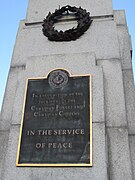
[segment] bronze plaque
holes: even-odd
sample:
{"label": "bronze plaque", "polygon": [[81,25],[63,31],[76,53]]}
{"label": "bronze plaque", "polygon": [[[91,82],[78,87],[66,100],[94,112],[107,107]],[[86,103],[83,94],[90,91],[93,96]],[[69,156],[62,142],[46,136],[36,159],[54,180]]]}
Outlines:
{"label": "bronze plaque", "polygon": [[20,134],[17,157],[16,165],[19,166],[92,166],[92,88],[91,75],[78,75],[74,76],[70,75],[67,71],[61,69],[57,69],[51,72],[50,72],[47,78],[36,78],[28,79],[27,82],[25,95],[24,104]]}

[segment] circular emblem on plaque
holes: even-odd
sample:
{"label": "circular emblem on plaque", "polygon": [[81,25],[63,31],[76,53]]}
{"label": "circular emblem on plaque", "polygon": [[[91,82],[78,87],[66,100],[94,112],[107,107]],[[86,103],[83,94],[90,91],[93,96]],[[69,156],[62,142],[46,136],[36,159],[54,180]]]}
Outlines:
{"label": "circular emblem on plaque", "polygon": [[[92,22],[92,20],[90,16],[90,13],[86,11],[87,10],[80,7],[78,8],[74,6],[73,7],[68,5],[63,7],[59,9],[56,9],[54,13],[49,13],[45,19],[43,21],[43,28],[42,30],[44,35],[51,41],[70,41],[75,40],[77,39],[87,31]],[[54,24],[58,22],[60,19],[61,18],[70,15],[74,16],[74,20],[76,20],[78,24],[76,28],[66,29],[68,30],[63,31],[61,30],[59,31],[55,29]]]}
{"label": "circular emblem on plaque", "polygon": [[66,86],[66,85],[68,82],[68,73],[66,71],[62,70],[56,70],[52,71],[49,75],[48,80],[49,85],[53,88],[61,88],[65,86]]}

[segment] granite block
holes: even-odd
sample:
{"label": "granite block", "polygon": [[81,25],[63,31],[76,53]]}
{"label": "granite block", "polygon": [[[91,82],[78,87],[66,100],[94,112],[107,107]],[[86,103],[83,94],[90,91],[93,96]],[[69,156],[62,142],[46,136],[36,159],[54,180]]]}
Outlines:
{"label": "granite block", "polygon": [[16,95],[17,87],[18,87],[17,82],[18,75],[23,71],[24,71],[25,67],[24,66],[21,66],[17,67],[11,67],[10,70],[9,74],[6,88],[5,93],[2,109],[0,119],[0,128],[1,130],[5,130],[9,129],[11,121],[13,109],[13,106]]}
{"label": "granite block", "polygon": [[0,131],[0,179],[2,179],[3,171],[4,166],[2,165],[4,165],[5,155],[7,150],[8,140],[9,135],[9,131]]}
{"label": "granite block", "polygon": [[130,151],[131,155],[132,169],[133,175],[133,179],[135,179],[135,135],[130,135],[129,137]]}
{"label": "granite block", "polygon": [[110,180],[132,180],[132,174],[131,165],[130,154],[129,145],[128,136],[128,132],[126,128],[109,128],[107,129],[108,141],[108,148],[109,152],[108,153],[109,160],[109,170]]}
{"label": "granite block", "polygon": [[122,66],[122,69],[131,69],[132,67],[131,53],[132,49],[131,40],[130,36],[128,32],[128,30],[126,26],[117,26],[118,36],[119,43],[120,49],[120,54]]}
{"label": "granite block", "polygon": [[100,60],[99,62],[98,60],[98,65],[102,66],[103,68],[104,80],[104,84],[105,102],[105,106],[106,120],[106,124],[108,127],[112,127],[127,126],[126,114],[125,105],[124,89],[123,84],[122,73],[121,64],[119,60]]}
{"label": "granite block", "polygon": [[[70,2],[66,0],[60,1],[61,0],[53,1],[51,0],[46,3],[46,1],[42,0],[30,0],[29,3],[27,12],[27,16],[26,18],[28,22],[42,21],[47,15],[50,12],[54,13],[55,9],[59,9],[59,5],[61,7],[67,5],[73,6],[80,7],[80,6],[90,12],[91,16],[95,16],[108,15],[113,14],[112,7],[112,1],[110,0],[97,0],[93,1],[83,0],[76,1],[78,0],[70,0]],[[104,5],[105,4],[107,5]]]}
{"label": "granite block", "polygon": [[42,30],[42,26],[40,25],[34,26],[30,26],[26,27],[24,24],[24,26],[19,32],[17,38],[12,64],[12,66],[25,64],[29,56],[39,56],[60,54],[64,54],[85,53],[89,52],[91,53],[95,53],[97,59],[118,58],[120,58],[119,49],[119,45],[117,36],[116,23],[111,20],[109,21],[93,21],[90,27],[87,32],[84,33],[80,38],[75,41],[65,42],[54,42],[50,41],[43,35]]}
{"label": "granite block", "polygon": [[114,19],[117,25],[127,25],[126,19],[125,10],[115,10],[113,11],[114,13]]}
{"label": "granite block", "polygon": [[130,70],[123,70],[123,76],[124,84],[125,94],[126,110],[127,120],[128,122],[129,134],[135,134],[135,90],[134,81],[132,69]]}

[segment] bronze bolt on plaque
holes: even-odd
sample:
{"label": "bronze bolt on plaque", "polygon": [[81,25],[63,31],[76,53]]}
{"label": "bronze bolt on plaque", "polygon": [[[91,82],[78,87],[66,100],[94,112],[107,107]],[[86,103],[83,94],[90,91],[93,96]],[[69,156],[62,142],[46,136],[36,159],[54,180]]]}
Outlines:
{"label": "bronze bolt on plaque", "polygon": [[17,157],[16,166],[81,166],[92,166],[92,79],[91,75],[81,75],[71,76],[66,70],[62,69],[56,69],[49,73],[48,78],[32,78],[27,80],[22,119],[18,149]]}

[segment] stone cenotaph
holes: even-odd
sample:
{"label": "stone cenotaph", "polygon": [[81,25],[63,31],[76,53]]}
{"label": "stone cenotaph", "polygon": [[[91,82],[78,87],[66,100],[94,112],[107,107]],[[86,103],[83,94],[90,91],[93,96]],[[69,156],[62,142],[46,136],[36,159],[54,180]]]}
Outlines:
{"label": "stone cenotaph", "polygon": [[96,180],[131,180],[135,179],[135,96],[133,75],[132,68],[132,51],[131,38],[129,34],[124,10],[113,10],[112,5],[112,0],[62,0],[29,0],[26,19],[20,21],[19,27],[9,72],[0,118],[0,179],[3,180],[68,180],[72,179],[85,180],[89,179]]}

